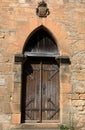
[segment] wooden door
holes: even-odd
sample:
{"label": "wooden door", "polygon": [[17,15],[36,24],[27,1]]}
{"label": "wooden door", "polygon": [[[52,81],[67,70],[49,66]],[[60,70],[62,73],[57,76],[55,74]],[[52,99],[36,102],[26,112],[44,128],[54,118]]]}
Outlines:
{"label": "wooden door", "polygon": [[56,62],[53,58],[29,58],[24,68],[26,71],[27,72],[26,77],[26,83],[25,85],[26,89],[25,93],[26,99],[24,110],[25,116],[25,122],[56,122],[59,118],[59,68]]}

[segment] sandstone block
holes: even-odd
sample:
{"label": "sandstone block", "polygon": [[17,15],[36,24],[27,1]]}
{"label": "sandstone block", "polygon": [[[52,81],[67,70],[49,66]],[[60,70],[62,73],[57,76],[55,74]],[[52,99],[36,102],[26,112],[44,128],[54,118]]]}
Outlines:
{"label": "sandstone block", "polygon": [[19,0],[19,3],[25,3],[25,0]]}
{"label": "sandstone block", "polygon": [[[81,84],[78,84],[78,86],[75,87],[75,85],[74,85],[74,88],[73,87],[75,93],[77,93],[77,94],[84,94],[85,93],[85,88],[84,85],[81,83]],[[76,83],[77,84],[77,83]]]}
{"label": "sandstone block", "polygon": [[71,93],[72,89],[72,85],[68,83],[61,83],[61,93]]}
{"label": "sandstone block", "polygon": [[75,106],[84,106],[85,105],[85,101],[83,100],[74,100],[73,103]]}
{"label": "sandstone block", "polygon": [[83,106],[78,106],[77,109],[79,111],[83,111],[84,110]]}
{"label": "sandstone block", "polygon": [[13,100],[11,100],[15,103],[19,103],[20,105],[20,102],[21,98],[19,93],[15,92],[13,95]]}
{"label": "sandstone block", "polygon": [[11,115],[9,114],[0,114],[0,123],[4,123],[2,122],[6,123],[9,123],[11,119]]}
{"label": "sandstone block", "polygon": [[14,103],[10,103],[11,111],[11,113],[19,114],[20,112],[20,104]]}
{"label": "sandstone block", "polygon": [[4,86],[6,83],[5,79],[4,78],[0,78],[0,86]]}
{"label": "sandstone block", "polygon": [[11,112],[10,103],[8,103],[4,102],[4,110],[3,110],[5,114],[11,114]]}
{"label": "sandstone block", "polygon": [[20,114],[12,114],[12,123],[15,124],[20,124],[20,123],[21,118],[20,120],[21,116]]}
{"label": "sandstone block", "polygon": [[85,100],[85,92],[84,94],[80,94],[80,99]]}
{"label": "sandstone block", "polygon": [[12,72],[13,68],[12,64],[0,64],[0,72]]}
{"label": "sandstone block", "polygon": [[81,81],[85,81],[85,73],[76,73],[73,75],[73,79]]}
{"label": "sandstone block", "polygon": [[71,97],[71,99],[78,100],[80,98],[79,95],[80,94],[72,94]]}
{"label": "sandstone block", "polygon": [[0,114],[4,113],[4,100],[2,103],[3,98],[0,102]]}

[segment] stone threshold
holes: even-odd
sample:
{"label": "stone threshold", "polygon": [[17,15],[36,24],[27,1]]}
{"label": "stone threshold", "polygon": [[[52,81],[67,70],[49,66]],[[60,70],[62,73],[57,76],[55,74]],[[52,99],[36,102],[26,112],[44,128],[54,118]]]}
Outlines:
{"label": "stone threshold", "polygon": [[59,123],[23,123],[19,125],[15,128],[18,130],[19,129],[23,129],[21,130],[26,129],[54,129],[52,130],[60,128],[59,127]]}

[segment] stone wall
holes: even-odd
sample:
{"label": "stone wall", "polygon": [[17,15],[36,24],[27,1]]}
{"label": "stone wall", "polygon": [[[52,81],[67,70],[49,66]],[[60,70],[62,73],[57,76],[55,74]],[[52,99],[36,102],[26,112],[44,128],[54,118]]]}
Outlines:
{"label": "stone wall", "polygon": [[74,126],[75,124],[76,130],[85,130],[85,1],[83,0],[46,0],[46,2],[50,11],[50,15],[49,15],[45,18],[39,18],[36,14],[36,9],[40,0],[1,0],[0,3],[0,127],[2,130],[10,128],[14,125],[20,123],[21,117],[20,102],[21,104],[21,63],[15,63],[15,54],[22,53],[25,42],[27,38],[33,30],[42,25],[46,27],[52,34],[55,38],[59,49],[60,55],[65,55],[69,56],[71,63],[72,64],[64,64],[60,63],[60,123],[65,124],[69,124],[69,122],[73,123]]}

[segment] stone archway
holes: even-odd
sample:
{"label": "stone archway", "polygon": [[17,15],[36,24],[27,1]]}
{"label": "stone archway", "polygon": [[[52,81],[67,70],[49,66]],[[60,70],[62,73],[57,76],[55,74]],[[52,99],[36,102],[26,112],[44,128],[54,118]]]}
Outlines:
{"label": "stone archway", "polygon": [[[36,29],[33,28],[34,31],[33,32],[31,27],[31,31],[29,30],[28,34],[28,36],[26,31],[25,33],[23,29],[23,35],[24,34],[26,34],[27,38],[27,39],[24,45],[23,44],[21,41],[21,47],[22,45],[21,49],[23,46],[23,51],[19,53],[23,53],[18,55],[16,53],[15,58],[16,59],[18,59],[18,61],[16,61],[15,68],[15,74],[14,79],[17,79],[14,82],[14,87],[18,86],[19,91],[16,92],[17,95],[21,96],[21,89],[22,79],[21,77],[22,73],[21,75],[22,70],[21,67],[24,62],[26,59],[26,57],[29,57],[34,55],[36,53],[30,53],[26,52],[25,48],[26,49],[28,45],[29,44],[27,44],[30,39],[35,33],[37,31],[40,29],[44,29],[44,31],[46,31],[50,37],[52,37],[53,40],[52,40],[54,43],[54,47],[56,44],[56,47],[57,53],[53,54],[53,52],[51,55],[47,55],[47,58],[48,57],[54,56],[51,58],[54,58],[56,56],[58,60],[57,61],[58,65],[60,62],[61,66],[60,64],[60,76],[59,74],[60,82],[60,104],[59,104],[61,109],[60,112],[60,121],[61,123],[65,121],[63,115],[68,116],[69,118],[69,114],[70,108],[67,114],[67,110],[66,112],[64,108],[65,108],[65,105],[66,107],[65,103],[68,103],[68,107],[70,107],[70,102],[68,102],[67,94],[69,90],[70,92],[72,87],[71,84],[69,82],[69,77],[71,76],[66,76],[66,78],[64,78],[66,73],[66,75],[69,75],[68,69],[69,67],[68,62],[69,64],[68,59],[68,55],[66,58],[65,54],[68,54],[69,50],[69,44],[66,43],[70,43],[65,39],[66,35],[60,28],[56,27],[56,29],[52,29],[52,33],[45,27],[41,25],[37,28],[35,27]],[[18,120],[17,123],[20,123],[21,121],[21,110],[20,108],[16,114],[16,111],[14,111],[12,115],[12,119],[13,121],[11,122],[14,122],[14,118],[17,116],[18,117],[17,120]],[[19,46],[21,40],[24,42],[24,40],[25,40],[23,36],[18,43]],[[20,99],[22,98],[18,98],[19,106],[21,106],[21,101]],[[47,28],[49,26],[50,30],[51,28],[52,27],[48,25],[51,25],[49,21]],[[58,44],[56,38],[56,36],[58,39]],[[44,56],[47,54],[45,53],[44,53],[45,55],[41,55]],[[40,56],[36,54],[35,56]],[[61,64],[63,63],[65,63],[66,61],[66,64]],[[17,76],[19,78],[16,78],[16,74]],[[29,31],[30,32],[32,32],[30,35]],[[24,55],[25,57],[25,58],[23,57]],[[54,23],[53,26],[54,28]],[[23,41],[22,38],[24,39]],[[25,59],[24,61],[22,60]],[[63,70],[68,70],[66,71]],[[65,92],[63,91],[66,90]],[[54,34],[53,32],[54,30]],[[68,90],[67,88],[68,86]],[[61,56],[62,55],[64,56]],[[21,63],[18,63],[19,62]]]}

